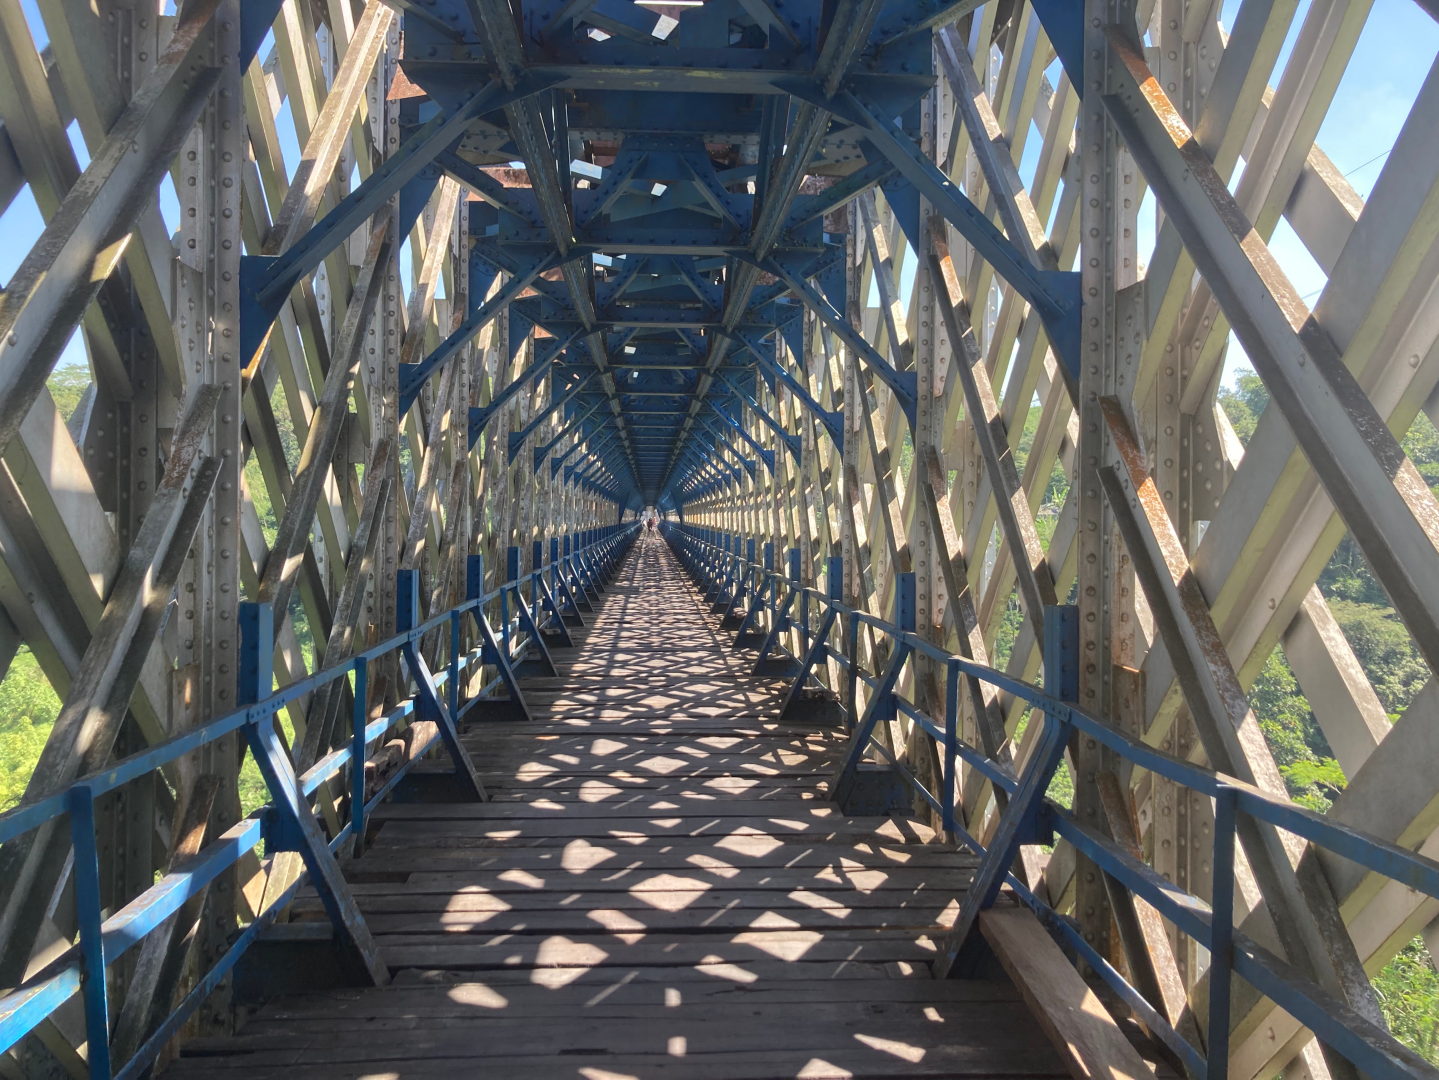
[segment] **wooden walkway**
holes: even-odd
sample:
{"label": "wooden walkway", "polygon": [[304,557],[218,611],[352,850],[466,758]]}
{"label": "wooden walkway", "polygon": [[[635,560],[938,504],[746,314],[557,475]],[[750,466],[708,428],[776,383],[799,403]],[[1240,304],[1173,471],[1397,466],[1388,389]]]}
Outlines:
{"label": "wooden walkway", "polygon": [[392,987],[302,994],[266,1005],[230,1040],[191,1041],[167,1077],[413,1080],[444,1077],[732,1080],[847,1077],[1060,1077],[1068,1074],[1014,988],[1007,983],[933,981],[928,967],[937,933],[951,921],[975,860],[931,841],[929,829],[901,820],[843,817],[823,796],[843,740],[831,730],[775,723],[781,681],[753,677],[665,544],[648,537],[637,543],[573,650],[556,650],[561,678],[527,680],[534,723],[473,727],[466,739],[494,800],[487,804],[386,805],[375,845],[349,868],[362,909],[395,976]]}

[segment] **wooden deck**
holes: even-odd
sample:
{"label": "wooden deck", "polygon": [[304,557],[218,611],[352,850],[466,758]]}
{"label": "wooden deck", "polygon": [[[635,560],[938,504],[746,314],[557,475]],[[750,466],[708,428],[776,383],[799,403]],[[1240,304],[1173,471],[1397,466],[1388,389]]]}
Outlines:
{"label": "wooden deck", "polygon": [[494,800],[488,804],[386,805],[375,845],[348,870],[395,980],[389,988],[303,994],[266,1005],[232,1039],[191,1042],[165,1075],[180,1080],[203,1077],[410,1080],[433,1077],[736,1080],[806,1077],[1057,1077],[1069,1075],[1015,989],[1007,983],[933,981],[929,969],[935,935],[950,922],[974,864],[912,822],[843,817],[823,796],[842,741],[834,731],[775,723],[781,682],[751,676],[669,550],[655,538],[638,542],[573,650],[555,652],[562,678],[526,681],[535,722],[473,728],[466,739]]}

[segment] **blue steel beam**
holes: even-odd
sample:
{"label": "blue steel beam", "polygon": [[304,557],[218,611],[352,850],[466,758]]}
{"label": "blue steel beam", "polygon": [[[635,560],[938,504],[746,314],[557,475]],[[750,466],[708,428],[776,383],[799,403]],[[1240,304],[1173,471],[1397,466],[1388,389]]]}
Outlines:
{"label": "blue steel beam", "polygon": [[[760,364],[768,368],[813,415],[817,418],[842,454],[844,437],[842,413],[825,411],[800,382],[773,355],[773,350],[757,340],[749,332],[740,332],[739,339]],[[907,387],[908,383],[901,373],[893,372],[901,384]],[[906,395],[896,391],[902,404],[906,401]],[[912,404],[913,396],[909,393],[908,399]],[[912,408],[906,415],[912,415]]]}
{"label": "blue steel beam", "polygon": [[596,402],[578,415],[546,444],[534,450],[534,467],[537,472],[545,458],[558,444],[561,440],[581,426],[597,409],[604,405],[605,401],[601,400]]}
{"label": "blue steel beam", "polygon": [[469,446],[473,446],[488,423],[500,409],[529,383],[544,376],[556,362],[565,349],[580,335],[578,330],[566,338],[558,338],[525,370],[496,395],[488,406],[469,408]]}
{"label": "blue steel beam", "polygon": [[554,262],[553,253],[547,253],[514,276],[488,301],[482,304],[430,354],[416,365],[402,364],[399,371],[400,417],[408,413],[425,382],[492,320],[541,273]]}
{"label": "blue steel beam", "polygon": [[871,143],[973,246],[1006,282],[1038,312],[1056,351],[1077,379],[1079,371],[1081,297],[1078,272],[1046,271],[1034,267],[1009,240],[918,147],[880,107],[847,90],[840,93],[844,118],[862,127]]}
{"label": "blue steel beam", "polygon": [[597,371],[581,380],[579,384],[566,391],[562,396],[555,398],[519,432],[508,433],[507,462],[512,465],[523,442],[546,421],[553,412],[575,398],[591,382],[600,375]]}
{"label": "blue steel beam", "polygon": [[[709,434],[711,438],[711,445],[714,449],[727,451],[748,471],[752,479],[757,475],[757,464],[743,455],[729,440],[729,433],[722,428],[717,422],[702,412],[697,420]],[[772,472],[772,463],[766,462]]]}
{"label": "blue steel beam", "polygon": [[850,348],[863,357],[866,363],[897,397],[912,429],[916,421],[918,386],[916,372],[898,372],[885,359],[829,302],[818,290],[790,267],[774,259],[764,261],[765,268],[784,280],[792,290],[832,331],[840,336]]}
{"label": "blue steel beam", "polygon": [[[831,115],[826,100],[835,96],[844,77],[868,41],[884,0],[838,0],[813,71],[814,101],[802,100],[792,123],[774,122],[773,105],[767,98],[755,188],[760,207],[750,234],[750,257],[738,263],[727,277],[729,286],[724,316],[727,331],[740,321],[759,279],[758,261],[766,260],[776,245],[804,179],[827,131]],[[675,444],[683,443],[700,409],[700,401],[709,391],[711,378],[702,378]],[[728,333],[716,335],[706,359],[711,371],[723,361],[729,346]],[[772,152],[782,144],[783,156]],[[667,483],[672,464],[660,484]]]}
{"label": "blue steel beam", "polygon": [[318,266],[329,253],[355,231],[447,147],[459,140],[473,121],[481,115],[548,88],[553,78],[529,73],[508,90],[492,80],[460,104],[436,115],[287,251],[278,256],[242,256],[240,271],[241,367],[247,366],[265,345],[273,322],[291,289]]}
{"label": "blue steel beam", "polygon": [[712,410],[747,442],[760,456],[767,466],[771,474],[775,472],[775,456],[773,451],[765,449],[748,432],[740,422],[720,405],[714,398],[710,397],[706,399]]}
{"label": "blue steel beam", "polygon": [[[577,440],[561,454],[550,461],[550,475],[552,482],[570,456],[585,446],[587,440],[583,438]],[[596,446],[603,446],[614,437],[613,429],[608,429],[603,437],[595,443],[591,444],[592,448]]]}
{"label": "blue steel beam", "polygon": [[797,461],[800,460],[802,441],[799,435],[788,433],[759,403],[753,396],[729,380],[720,379],[732,392],[751,408],[755,415],[774,431]]}

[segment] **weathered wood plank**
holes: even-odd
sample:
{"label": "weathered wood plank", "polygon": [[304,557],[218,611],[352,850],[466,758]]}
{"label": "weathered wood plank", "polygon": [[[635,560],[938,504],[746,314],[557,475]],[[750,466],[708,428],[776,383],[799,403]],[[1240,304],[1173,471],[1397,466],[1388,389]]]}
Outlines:
{"label": "weathered wood plank", "polygon": [[[521,725],[473,725],[463,736],[497,801],[489,803],[391,803],[378,808],[366,854],[344,865],[354,897],[397,981],[383,992],[336,991],[281,1000],[262,1009],[238,1038],[189,1043],[169,1077],[287,1077],[300,1067],[313,1077],[437,1076],[734,1078],[907,1076],[1060,1077],[1065,1069],[1012,985],[935,981],[929,973],[937,942],[953,923],[978,861],[912,818],[847,816],[824,798],[830,771],[846,740],[834,730],[777,724],[756,713],[752,700],[776,701],[784,682],[730,673],[737,665],[663,547],[638,557],[659,561],[659,572],[617,585],[610,596],[642,596],[663,618],[623,620],[624,604],[599,607],[567,670],[593,670],[593,678],[525,680],[542,721]],[[291,912],[324,934],[320,901],[307,890]],[[679,673],[663,638],[706,643],[683,651]]]}
{"label": "weathered wood plank", "polygon": [[1026,908],[998,906],[980,914],[980,929],[1021,992],[1075,1080],[1152,1080],[1155,1072],[1137,1053],[1115,1022],[1035,916]]}

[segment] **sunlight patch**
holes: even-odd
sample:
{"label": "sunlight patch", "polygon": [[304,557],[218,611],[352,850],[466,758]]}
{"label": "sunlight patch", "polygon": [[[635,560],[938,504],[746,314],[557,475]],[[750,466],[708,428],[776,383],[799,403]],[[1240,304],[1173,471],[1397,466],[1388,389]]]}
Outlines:
{"label": "sunlight patch", "polygon": [[600,802],[615,795],[622,793],[622,789],[612,785],[593,780],[586,780],[580,786],[579,793],[580,801],[587,803],[593,803]]}
{"label": "sunlight patch", "polygon": [[837,918],[847,918],[851,912],[850,908],[834,898],[805,890],[797,890],[788,894],[788,898],[796,902],[817,910],[822,910]]}
{"label": "sunlight patch", "polygon": [[447,994],[449,1000],[458,1004],[485,1008],[502,1009],[508,1006],[508,999],[492,988],[482,983],[468,983],[452,987]]}
{"label": "sunlight patch", "polygon": [[588,913],[588,918],[596,922],[611,932],[627,931],[644,931],[649,928],[643,923],[624,912],[613,909],[598,909]]}
{"label": "sunlight patch", "polygon": [[688,762],[677,758],[661,756],[655,756],[637,764],[641,767],[661,775],[666,775],[687,766]]}
{"label": "sunlight patch", "polygon": [[687,856],[686,861],[691,864],[706,870],[718,876],[731,879],[740,873],[739,869],[717,858],[700,853]]}
{"label": "sunlight patch", "polygon": [[782,930],[799,929],[801,924],[776,912],[767,910],[756,917],[749,925],[751,930]]}
{"label": "sunlight patch", "polygon": [[752,983],[758,980],[758,975],[738,965],[724,961],[722,957],[716,956],[707,956],[694,968],[700,973],[740,983]]}
{"label": "sunlight patch", "polygon": [[823,940],[823,935],[815,931],[802,931],[797,933],[787,934],[782,938],[773,938],[767,932],[757,933],[744,932],[739,934],[733,939],[736,944],[748,945],[777,958],[789,962],[799,961],[816,944]]}
{"label": "sunlight patch", "polygon": [[674,912],[686,908],[711,888],[710,883],[697,879],[668,874],[659,874],[646,879],[631,887],[630,894],[657,909]]}
{"label": "sunlight patch", "polygon": [[511,906],[500,897],[494,894],[486,892],[477,894],[485,898],[479,905],[474,902],[475,893],[465,894],[456,894],[448,899],[445,910],[446,913],[461,913],[470,914],[478,911],[498,913],[511,910]]}
{"label": "sunlight patch", "polygon": [[744,791],[758,785],[759,781],[743,777],[728,777],[717,777],[704,782],[704,786],[716,788],[723,790]]}
{"label": "sunlight patch", "polygon": [[626,743],[606,738],[597,738],[591,746],[591,753],[597,756],[606,756],[629,748]]}
{"label": "sunlight patch", "polygon": [[912,1063],[918,1063],[924,1058],[926,1053],[925,1049],[894,1040],[856,1033],[853,1038],[870,1047]]}
{"label": "sunlight patch", "polygon": [[522,870],[513,869],[502,872],[499,876],[500,880],[534,889],[542,889],[546,886],[544,879]]}
{"label": "sunlight patch", "polygon": [[850,1071],[818,1058],[812,1058],[796,1075],[796,1080],[852,1080],[854,1074]]}
{"label": "sunlight patch", "polygon": [[561,865],[563,869],[572,873],[581,873],[602,863],[615,856],[614,851],[590,843],[583,839],[577,839],[566,844],[562,852]]}
{"label": "sunlight patch", "polygon": [[783,842],[767,835],[738,832],[717,842],[715,847],[752,857],[761,858],[784,846]]}

